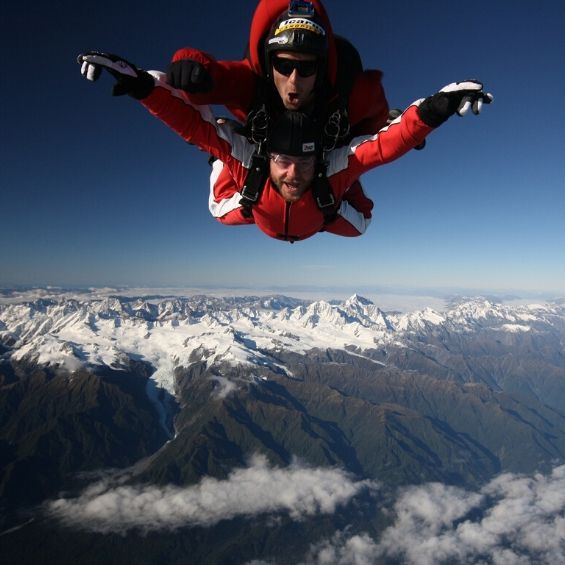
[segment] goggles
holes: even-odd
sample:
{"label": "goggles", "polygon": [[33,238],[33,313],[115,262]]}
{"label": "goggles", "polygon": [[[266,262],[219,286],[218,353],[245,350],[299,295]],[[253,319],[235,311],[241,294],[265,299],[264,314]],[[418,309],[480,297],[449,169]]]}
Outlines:
{"label": "goggles", "polygon": [[270,153],[269,158],[280,167],[284,169],[287,169],[294,165],[299,169],[303,171],[313,170],[316,162],[316,155],[297,157],[276,153]]}
{"label": "goggles", "polygon": [[296,69],[300,77],[304,78],[312,76],[317,72],[318,66],[318,60],[298,60],[276,57],[272,57],[272,66],[277,72],[287,77],[291,75],[295,69]]}

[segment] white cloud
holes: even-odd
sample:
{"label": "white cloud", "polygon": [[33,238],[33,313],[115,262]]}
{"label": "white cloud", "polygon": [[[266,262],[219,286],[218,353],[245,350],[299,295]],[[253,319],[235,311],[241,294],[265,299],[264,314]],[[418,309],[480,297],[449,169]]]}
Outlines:
{"label": "white cloud", "polygon": [[346,565],[350,564],[355,565],[373,565],[379,553],[375,541],[367,534],[355,535],[348,537],[346,532],[337,532],[331,540],[327,540],[313,546],[303,565]]}
{"label": "white cloud", "polygon": [[346,504],[363,489],[377,487],[373,481],[357,481],[340,469],[310,468],[295,464],[285,468],[271,467],[263,456],[254,458],[248,468],[234,470],[225,481],[205,477],[199,484],[183,488],[175,486],[143,486],[119,485],[116,480],[107,479],[95,483],[76,498],[61,498],[46,504],[47,511],[67,525],[102,532],[114,532],[137,528],[144,530],[173,529],[191,525],[211,526],[224,519],[268,513],[286,513],[296,520],[313,515],[334,513],[339,505]]}
{"label": "white cloud", "polygon": [[[530,476],[502,474],[475,492],[435,483],[404,488],[391,509],[384,509],[393,521],[378,540],[365,533],[337,532],[332,538],[313,545],[303,563],[309,565],[370,565],[380,560],[415,565],[466,564],[519,565],[565,563],[565,464],[547,475],[537,474]],[[286,468],[277,468],[269,465],[264,457],[257,456],[251,461],[249,467],[234,470],[225,481],[206,477],[197,485],[184,488],[173,486],[133,486],[121,484],[119,478],[99,480],[76,498],[62,498],[47,504],[49,513],[68,525],[103,532],[120,532],[135,528],[143,530],[174,529],[190,525],[211,526],[222,520],[238,517],[285,513],[295,520],[335,512],[363,490],[377,488],[373,481],[357,481],[339,469],[309,468],[296,463]]]}
{"label": "white cloud", "polygon": [[310,564],[361,565],[373,563],[378,559],[393,560],[412,565],[491,563],[495,565],[527,565],[533,562],[546,564],[565,563],[565,466],[559,466],[549,475],[537,474],[531,477],[502,474],[476,493],[435,483],[405,489],[396,501],[393,512],[394,522],[377,541],[366,534],[348,536],[346,532],[339,532],[332,539],[313,546],[306,562]]}

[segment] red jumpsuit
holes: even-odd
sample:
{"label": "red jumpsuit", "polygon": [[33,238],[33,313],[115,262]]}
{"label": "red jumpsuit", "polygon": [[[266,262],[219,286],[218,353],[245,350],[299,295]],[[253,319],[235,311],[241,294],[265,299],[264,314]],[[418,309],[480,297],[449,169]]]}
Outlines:
{"label": "red jumpsuit", "polygon": [[[163,74],[152,73],[156,80],[156,89],[141,102],[150,112],[174,130],[185,140],[197,146],[223,162],[237,186],[243,186],[255,147],[235,131],[232,122],[218,123],[208,106],[196,106],[190,103],[185,93],[169,87]],[[355,137],[348,145],[332,150],[328,156],[328,179],[337,202],[340,218],[363,230],[364,217],[346,199],[351,184],[363,173],[371,169],[394,160],[421,143],[433,129],[420,119],[417,111],[418,101],[408,108],[404,114],[371,136]],[[239,204],[240,194],[236,192],[228,199],[211,203],[212,213],[216,205],[223,209],[215,212],[234,217],[233,223],[255,223],[265,233],[274,238],[289,241],[296,241],[308,238],[323,229],[324,218],[309,190],[299,201],[291,204],[285,201],[268,178],[257,203],[252,208],[252,218],[243,218]]]}
{"label": "red jumpsuit", "polygon": [[[198,94],[188,94],[190,100],[197,105],[225,105],[239,121],[245,121],[250,110],[255,107],[258,83],[265,75],[265,70],[262,65],[262,53],[265,37],[278,17],[288,6],[288,0],[260,0],[254,14],[250,28],[248,57],[239,61],[220,61],[205,52],[189,47],[178,50],[173,57],[173,61],[184,59],[192,59],[201,63],[209,73],[212,79],[213,89],[209,92]],[[348,116],[354,135],[372,134],[387,122],[389,108],[381,82],[382,72],[377,70],[364,70],[356,76],[349,93],[348,104]],[[334,33],[325,9],[319,0],[311,0],[328,37],[327,79],[333,91],[330,96],[337,96],[338,74],[343,74],[350,61],[339,61]]]}
{"label": "red jumpsuit", "polygon": [[[192,48],[184,48],[175,53],[173,60],[192,59],[202,63],[212,78],[213,90],[202,94],[189,94],[189,99],[196,104],[203,105],[217,104],[226,106],[238,120],[245,121],[250,110],[255,106],[259,81],[265,76],[262,53],[266,36],[272,25],[283,11],[288,8],[288,0],[260,0],[254,14],[250,29],[248,57],[240,61],[217,61],[211,55]],[[354,135],[372,134],[384,125],[388,117],[388,105],[381,82],[382,74],[379,70],[366,70],[359,73],[350,86],[347,103],[349,121]],[[236,183],[227,169],[222,169],[222,163],[215,162],[211,178],[211,210],[215,201],[216,217],[221,223],[232,224],[248,223],[247,219],[239,214],[220,214],[221,210],[229,209],[229,203],[236,199],[241,186]],[[373,203],[365,194],[359,182],[354,180],[345,198],[349,205],[363,217],[363,222],[353,223],[344,220],[340,212],[336,221],[324,227],[325,231],[344,236],[357,236],[362,234],[370,221]],[[339,61],[336,43],[330,20],[320,0],[313,0],[314,7],[328,38],[327,77],[331,90],[327,103],[331,105],[338,97],[338,77],[341,69],[347,69],[349,60]]]}

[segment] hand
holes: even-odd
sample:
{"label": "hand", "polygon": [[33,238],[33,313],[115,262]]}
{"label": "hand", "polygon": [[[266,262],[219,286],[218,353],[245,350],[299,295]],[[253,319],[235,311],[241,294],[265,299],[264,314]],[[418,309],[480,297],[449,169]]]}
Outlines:
{"label": "hand", "polygon": [[113,88],[112,95],[117,96],[127,94],[137,99],[142,99],[149,95],[154,87],[154,78],[145,71],[138,69],[132,64],[116,55],[94,51],[89,51],[78,56],[77,61],[81,66],[81,73],[87,80],[94,81],[98,80],[104,68],[116,79],[116,83]]}
{"label": "hand", "polygon": [[421,119],[427,124],[432,127],[437,127],[447,120],[450,116],[456,113],[461,116],[465,115],[470,108],[476,116],[479,114],[482,108],[483,104],[490,104],[493,100],[492,94],[483,92],[483,87],[482,83],[476,80],[467,80],[467,81],[452,83],[444,87],[437,93],[425,99],[419,106],[418,111]]}
{"label": "hand", "polygon": [[210,91],[212,87],[212,78],[204,65],[192,59],[181,59],[171,63],[167,73],[167,83],[174,88],[181,89],[189,93],[201,93]]}

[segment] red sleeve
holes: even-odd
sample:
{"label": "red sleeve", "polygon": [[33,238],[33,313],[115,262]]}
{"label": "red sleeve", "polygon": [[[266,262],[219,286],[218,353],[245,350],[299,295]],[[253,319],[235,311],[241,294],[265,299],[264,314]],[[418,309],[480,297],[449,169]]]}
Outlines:
{"label": "red sleeve", "polygon": [[390,162],[400,157],[423,141],[427,136],[434,129],[421,120],[417,111],[418,102],[408,108],[401,117],[382,129],[370,138],[355,145],[355,140],[352,141],[352,153],[349,159],[350,169],[358,169],[358,175],[371,169]]}
{"label": "red sleeve", "polygon": [[247,59],[236,61],[219,61],[209,54],[201,50],[190,48],[184,48],[177,51],[172,58],[173,62],[185,59],[191,59],[197,61],[203,65],[209,73],[212,79],[212,91],[205,93],[187,94],[191,102],[198,105],[225,105],[239,121],[245,121],[247,115],[253,106],[256,95],[258,78]]}
{"label": "red sleeve", "polygon": [[353,181],[366,172],[381,165],[394,161],[421,143],[434,129],[421,120],[417,111],[420,101],[411,106],[397,119],[370,137],[366,136],[353,139],[348,147],[338,148],[331,152],[329,158],[328,176],[335,194],[340,197]]}
{"label": "red sleeve", "polygon": [[254,148],[244,137],[236,134],[228,125],[219,125],[208,106],[194,106],[183,91],[172,89],[158,77],[157,85],[149,96],[141,101],[142,105],[153,115],[168,126],[186,141],[193,144],[224,162],[229,168],[233,177],[237,182],[242,184],[246,173],[243,163],[249,160]]}

